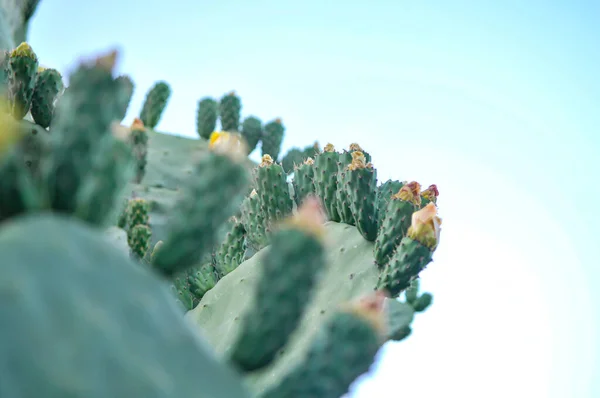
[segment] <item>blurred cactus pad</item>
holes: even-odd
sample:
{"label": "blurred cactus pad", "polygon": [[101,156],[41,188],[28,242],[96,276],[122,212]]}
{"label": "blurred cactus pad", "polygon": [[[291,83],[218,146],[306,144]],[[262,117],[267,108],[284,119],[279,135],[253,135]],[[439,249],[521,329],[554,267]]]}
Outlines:
{"label": "blurred cactus pad", "polygon": [[[391,340],[410,344],[413,318],[433,304],[433,295],[419,290],[420,273],[431,264],[440,239],[441,220],[437,208],[438,188],[409,180],[378,181],[375,158],[358,144],[342,148],[316,144],[296,151],[278,163],[285,128],[279,118],[262,126],[261,118],[241,116],[241,100],[233,92],[216,101],[206,97],[199,101],[196,117],[199,138],[188,138],[156,131],[163,112],[168,112],[169,85],[161,80],[149,90],[142,111],[130,127],[120,124],[128,108],[136,76],[115,76],[116,52],[92,56],[72,69],[66,88],[61,75],[51,68],[39,68],[40,61],[26,42],[4,52],[0,105],[0,343],[0,397],[231,398],[339,398],[347,393],[356,379],[369,371],[382,345]],[[260,140],[263,155],[258,165],[247,157]],[[218,115],[224,131],[213,132]]]}

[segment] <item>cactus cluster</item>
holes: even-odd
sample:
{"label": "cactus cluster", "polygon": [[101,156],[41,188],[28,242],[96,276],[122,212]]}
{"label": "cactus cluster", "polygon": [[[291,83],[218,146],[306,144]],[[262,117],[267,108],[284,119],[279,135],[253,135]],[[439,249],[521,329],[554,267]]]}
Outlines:
{"label": "cactus cluster", "polygon": [[204,97],[198,101],[196,116],[196,129],[199,136],[208,141],[216,128],[217,121],[220,121],[222,132],[238,133],[245,139],[247,154],[252,153],[261,142],[262,155],[269,154],[275,161],[279,158],[285,130],[280,118],[273,120],[263,125],[262,120],[255,116],[251,115],[241,120],[242,103],[240,98],[234,90],[222,96],[218,102],[214,98]]}
{"label": "cactus cluster", "polygon": [[[166,237],[150,250],[149,202],[135,197],[119,209],[123,191],[132,180],[140,182],[145,170],[148,138],[144,126],[154,129],[170,95],[170,87],[160,81],[149,93],[139,118],[130,128],[118,127],[129,86],[114,75],[116,51],[79,65],[69,77],[70,85],[57,101],[48,78],[39,79],[37,60],[30,47],[24,44],[10,53],[6,61],[7,81],[0,122],[0,286],[5,305],[0,313],[0,366],[7,374],[0,378],[0,396],[170,397],[291,398],[339,398],[360,375],[368,371],[380,347],[389,339],[407,337],[413,312],[423,311],[431,302],[431,295],[419,293],[418,274],[430,262],[439,240],[440,220],[437,216],[435,185],[421,193],[419,183],[394,182],[378,185],[376,171],[368,154],[355,144],[341,154],[330,144],[295,161],[294,181],[289,185],[285,168],[277,162],[285,129],[278,118],[261,129],[262,161],[251,174],[244,163],[261,124],[254,121],[239,129],[241,103],[235,95],[226,95],[217,106],[205,101],[201,121],[204,136],[212,122],[211,109],[217,109],[225,132],[209,135],[209,149],[197,161],[170,214]],[[306,348],[277,380],[261,389],[252,389],[253,377],[281,360],[281,356],[304,324],[309,305],[329,269],[327,221],[347,224],[372,246],[376,264],[367,264],[379,279],[367,291],[338,306],[328,302],[328,316],[319,321],[316,333],[305,336]],[[174,287],[185,308],[201,307],[206,293],[235,279],[244,262],[260,260],[260,272],[254,275],[253,295],[242,298],[247,310],[221,324],[237,332],[228,349],[220,357],[187,323],[171,292]],[[28,112],[49,123],[49,137],[32,150],[19,122]],[[115,220],[126,232],[132,256],[123,256],[103,238],[102,231]],[[52,107],[33,105],[37,82],[44,82],[38,93],[52,97]],[[392,316],[398,305],[403,305],[403,317]],[[391,300],[406,291],[406,303]]]}

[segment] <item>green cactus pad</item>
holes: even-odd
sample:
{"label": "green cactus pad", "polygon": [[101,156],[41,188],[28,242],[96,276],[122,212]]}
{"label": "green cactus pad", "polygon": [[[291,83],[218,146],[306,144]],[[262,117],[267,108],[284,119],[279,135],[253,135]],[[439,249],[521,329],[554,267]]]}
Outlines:
{"label": "green cactus pad", "polygon": [[402,182],[395,180],[388,180],[377,187],[377,193],[378,220],[379,226],[386,215],[386,210],[389,202],[392,196],[397,193],[404,186],[404,182]]}
{"label": "green cactus pad", "polygon": [[91,398],[120,397],[151,397],[160,398],[183,397],[231,397],[250,398],[238,377],[215,358],[204,341],[190,329],[167,286],[147,270],[134,263],[104,238],[102,232],[92,230],[80,222],[55,215],[40,215],[22,218],[0,229],[1,274],[0,293],[3,298],[0,304],[0,367],[3,371],[0,387],[0,396],[52,398],[72,396]]}
{"label": "green cactus pad", "polygon": [[206,97],[200,100],[198,103],[196,119],[196,129],[199,136],[204,139],[208,140],[210,136],[215,130],[216,124],[218,117],[218,104],[214,99]]}
{"label": "green cactus pad", "polygon": [[295,201],[297,205],[301,205],[301,204],[307,196],[315,194],[315,190],[314,175],[315,175],[314,160],[310,157],[302,164],[296,167],[294,171],[294,177],[292,181]]}
{"label": "green cactus pad", "polygon": [[58,71],[54,69],[45,69],[38,71],[35,85],[31,101],[31,115],[35,122],[37,124],[44,128],[48,128],[51,124],[54,113],[56,100],[58,96],[64,88],[62,77]]}
{"label": "green cactus pad", "polygon": [[375,241],[378,229],[377,220],[377,213],[378,209],[376,205],[377,181],[377,176],[376,169],[369,167],[365,167],[352,170],[347,169],[344,178],[344,185],[343,187],[350,202],[350,207],[358,230],[360,231],[364,238],[370,241]]}
{"label": "green cactus pad", "polygon": [[275,120],[270,122],[265,125],[263,131],[262,144],[261,151],[263,156],[267,154],[269,155],[276,161],[278,160],[280,155],[282,142],[284,137],[285,129],[280,119]]}
{"label": "green cactus pad", "polygon": [[326,147],[326,150],[315,156],[314,170],[315,191],[317,195],[321,200],[329,220],[338,222],[340,219],[338,212],[336,197],[336,191],[338,188],[337,179],[339,154],[333,150],[333,147]]}
{"label": "green cactus pad", "polygon": [[287,174],[291,173],[295,167],[301,165],[304,160],[304,151],[297,148],[291,148],[286,154],[283,158],[281,163],[284,170]]}
{"label": "green cactus pad", "polygon": [[408,237],[404,237],[396,251],[392,256],[380,275],[377,286],[377,290],[384,290],[388,291],[391,297],[396,297],[405,290],[410,287],[411,283],[419,274],[432,260],[432,250],[419,242]]}
{"label": "green cactus pad", "polygon": [[158,124],[166,107],[168,101],[171,95],[171,88],[165,81],[159,81],[151,88],[146,97],[139,117],[145,126],[153,130]]}
{"label": "green cactus pad", "polygon": [[[315,291],[308,302],[308,306],[298,327],[285,347],[279,352],[277,360],[268,366],[250,375],[249,380],[258,393],[278,381],[290,370],[303,359],[314,335],[331,315],[330,310],[347,301],[373,291],[377,282],[378,270],[373,264],[372,250],[373,244],[364,240],[356,228],[348,225],[330,222],[325,224],[327,264],[322,277],[315,287]],[[229,356],[240,331],[242,315],[252,310],[252,300],[261,277],[265,256],[270,249],[270,245],[239,266],[234,271],[222,278],[214,288],[207,292],[196,308],[188,313],[187,317],[201,329],[214,349],[223,356]]]}
{"label": "green cactus pad", "polygon": [[221,98],[219,105],[219,115],[221,123],[221,127],[223,131],[233,132],[237,132],[239,129],[241,110],[241,99],[233,92],[231,92]]}
{"label": "green cactus pad", "polygon": [[267,229],[267,222],[264,214],[261,209],[260,199],[255,190],[249,196],[245,198],[241,206],[241,221],[247,233],[248,244],[255,252],[263,248],[268,244]]}
{"label": "green cactus pad", "polygon": [[305,360],[292,371],[277,385],[258,397],[261,398],[327,398],[340,397],[348,392],[348,388],[358,377],[369,370],[381,345],[380,337],[372,325],[363,318],[351,313],[339,311],[324,326],[311,344]]}
{"label": "green cactus pad", "polygon": [[241,222],[237,222],[233,225],[215,254],[215,267],[222,277],[232,271],[243,262],[245,255],[246,230]]}
{"label": "green cactus pad", "polygon": [[135,161],[135,183],[140,184],[142,181],[145,175],[147,163],[148,145],[148,134],[146,130],[143,126],[136,125],[134,124],[131,129],[131,133],[129,137],[129,142],[132,148],[133,154]]}
{"label": "green cactus pad", "polygon": [[263,258],[261,272],[263,276],[258,283],[253,299],[253,309],[245,314],[241,322],[241,330],[230,356],[231,360],[244,371],[254,371],[268,365],[287,341],[290,335],[296,328],[301,319],[308,300],[324,266],[324,249],[320,241],[314,236],[296,228],[285,228],[272,236],[272,245]]}
{"label": "green cactus pad", "polygon": [[132,253],[136,258],[141,260],[145,257],[150,245],[150,241],[152,232],[149,226],[140,224],[135,226],[128,231],[128,244],[130,248]]}
{"label": "green cactus pad", "polygon": [[121,75],[114,80],[117,82],[119,88],[118,93],[116,104],[116,120],[121,121],[125,118],[134,92],[134,84],[131,78],[127,75]]}
{"label": "green cactus pad", "polygon": [[345,179],[347,168],[351,163],[352,159],[351,153],[345,150],[341,153],[339,153],[339,157],[337,165],[338,169],[337,174],[337,184],[340,189],[336,189],[336,207],[341,222],[351,225],[355,225],[354,215],[353,215],[350,202],[350,198],[348,196],[347,190],[343,188],[345,183]]}
{"label": "green cactus pad", "polygon": [[268,157],[263,157],[263,161],[255,170],[255,182],[257,189],[261,210],[265,216],[267,231],[267,236],[274,223],[279,221],[291,214],[293,207],[293,202],[290,195],[289,186],[286,179],[286,175],[281,165],[271,162]]}
{"label": "green cactus pad", "polygon": [[9,55],[7,70],[8,86],[8,96],[10,109],[10,113],[18,120],[22,119],[29,112],[36,82],[38,65],[38,61],[37,57],[31,48],[27,43],[23,43],[14,50]]}
{"label": "green cactus pad", "polygon": [[250,116],[243,120],[241,133],[245,140],[248,146],[248,152],[249,154],[254,151],[258,144],[263,134],[262,122],[258,117]]}

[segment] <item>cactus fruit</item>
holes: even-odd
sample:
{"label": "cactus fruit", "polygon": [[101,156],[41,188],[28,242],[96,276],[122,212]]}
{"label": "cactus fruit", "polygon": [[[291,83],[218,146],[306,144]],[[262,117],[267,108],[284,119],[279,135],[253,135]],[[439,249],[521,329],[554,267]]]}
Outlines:
{"label": "cactus fruit", "polygon": [[321,242],[323,231],[323,221],[319,202],[315,197],[304,203],[295,216],[288,220],[271,238],[272,246],[264,258],[262,272],[269,277],[260,279],[257,288],[253,310],[245,314],[241,324],[241,331],[232,351],[230,358],[240,369],[247,372],[259,369],[270,363],[278,352],[285,344],[291,332],[295,330],[321,271],[325,265],[324,248]]}
{"label": "cactus fruit", "polygon": [[295,167],[294,174],[294,178],[292,182],[294,190],[295,201],[298,206],[301,205],[305,198],[310,195],[315,194],[315,187],[314,178],[315,174],[314,161],[312,158],[308,158],[300,165]]}
{"label": "cactus fruit", "polygon": [[196,129],[199,136],[204,139],[208,140],[210,136],[215,129],[218,116],[218,105],[216,101],[211,98],[208,97],[201,99],[198,103],[196,119]]}
{"label": "cactus fruit", "polygon": [[[168,237],[164,242],[163,248],[154,259],[153,266],[163,274],[170,276],[184,269],[194,265],[198,258],[217,243],[215,226],[220,225],[226,221],[240,205],[249,180],[246,168],[241,162],[246,157],[246,150],[239,140],[232,135],[215,136],[211,144],[211,150],[197,164],[182,197],[173,210],[172,221]],[[206,218],[206,214],[211,214],[211,218]]]}
{"label": "cactus fruit", "polygon": [[364,238],[370,241],[374,241],[377,236],[377,219],[376,192],[376,184],[377,182],[376,171],[371,163],[367,163],[364,154],[359,151],[352,152],[352,160],[351,164],[347,166],[344,178],[344,184],[343,188],[346,192],[357,228]]}
{"label": "cactus fruit", "polygon": [[245,118],[242,124],[242,129],[241,133],[245,140],[248,146],[248,153],[250,154],[257,146],[263,135],[262,121],[256,117],[250,116]]}
{"label": "cactus fruit", "polygon": [[263,156],[267,154],[270,155],[276,162],[279,157],[281,151],[281,147],[283,140],[285,129],[282,123],[281,119],[278,118],[266,124],[263,129],[262,146],[261,150]]}
{"label": "cactus fruit", "polygon": [[36,124],[44,128],[48,128],[51,124],[54,113],[56,100],[64,88],[62,77],[58,71],[54,69],[50,69],[38,68],[37,76],[31,102],[31,115]]}
{"label": "cactus fruit", "polygon": [[145,126],[153,130],[157,126],[164,111],[171,94],[171,88],[165,81],[159,81],[151,88],[147,94],[139,117]]}
{"label": "cactus fruit", "polygon": [[297,366],[293,371],[276,386],[258,397],[263,398],[328,398],[339,397],[347,393],[350,385],[360,375],[368,371],[384,341],[385,331],[385,321],[383,305],[384,295],[373,295],[337,311],[323,327],[312,343],[304,361]]}
{"label": "cactus fruit", "polygon": [[392,297],[396,297],[405,290],[410,287],[412,281],[417,278],[419,273],[432,261],[432,255],[438,243],[440,231],[441,221],[437,215],[437,209],[434,203],[429,203],[428,205],[412,214],[411,224],[406,235],[401,241],[398,247],[387,263],[385,267],[380,275],[377,288],[388,292]]}
{"label": "cactus fruit", "polygon": [[28,43],[21,43],[17,48],[11,51],[9,55],[7,68],[8,88],[9,109],[14,118],[18,120],[22,119],[29,111],[36,82],[38,65],[38,58]]}
{"label": "cactus fruit", "polygon": [[133,95],[134,89],[134,83],[128,75],[121,75],[115,79],[119,86],[117,101],[116,106],[117,107],[116,120],[121,121],[125,118],[127,112]]}
{"label": "cactus fruit", "polygon": [[221,127],[223,131],[231,132],[235,132],[239,131],[240,118],[241,112],[241,101],[234,91],[232,91],[221,98],[219,105],[219,115],[221,123]]}
{"label": "cactus fruit", "polygon": [[378,234],[376,239],[374,251],[375,262],[381,267],[385,266],[389,258],[398,246],[410,227],[412,214],[419,209],[421,203],[420,188],[420,184],[414,181],[403,186],[396,194],[391,197],[385,210],[386,217],[381,221]]}
{"label": "cactus fruit", "polygon": [[136,164],[135,169],[135,182],[139,185],[142,181],[146,170],[148,146],[148,135],[144,126],[140,119],[136,118],[132,124],[129,139],[130,144],[132,148]]}
{"label": "cactus fruit", "polygon": [[246,232],[243,224],[241,222],[234,218],[233,225],[215,254],[215,266],[221,277],[228,274],[244,261],[245,254]]}
{"label": "cactus fruit", "polygon": [[324,147],[324,151],[315,157],[314,170],[315,191],[317,195],[322,201],[329,220],[338,222],[340,221],[336,199],[336,190],[338,189],[337,176],[338,168],[337,164],[339,155],[332,144],[328,144]]}

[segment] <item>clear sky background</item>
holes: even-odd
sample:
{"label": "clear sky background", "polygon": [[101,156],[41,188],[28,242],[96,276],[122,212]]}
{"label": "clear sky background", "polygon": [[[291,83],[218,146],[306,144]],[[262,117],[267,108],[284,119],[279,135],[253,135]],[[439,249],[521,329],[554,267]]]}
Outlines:
{"label": "clear sky background", "polygon": [[218,97],[233,89],[243,98],[243,116],[254,114],[266,121],[280,116],[287,128],[283,149],[319,142],[344,147],[356,141],[372,154],[381,182],[389,178],[438,184],[440,215],[444,221],[441,242],[433,263],[422,275],[423,287],[435,295],[433,307],[415,319],[413,336],[403,342],[386,346],[374,371],[354,388],[351,397],[574,398],[600,397],[600,362],[600,268],[597,200],[600,193],[600,1],[476,0],[317,1],[243,0],[107,0],[101,1],[43,0],[32,23],[29,40],[44,65],[68,72],[78,58],[117,47],[123,50],[119,72],[132,74],[137,86],[126,122],[137,116],[146,92],[155,81],[164,79],[172,86],[173,94],[158,130],[195,137],[196,100],[207,95]]}

